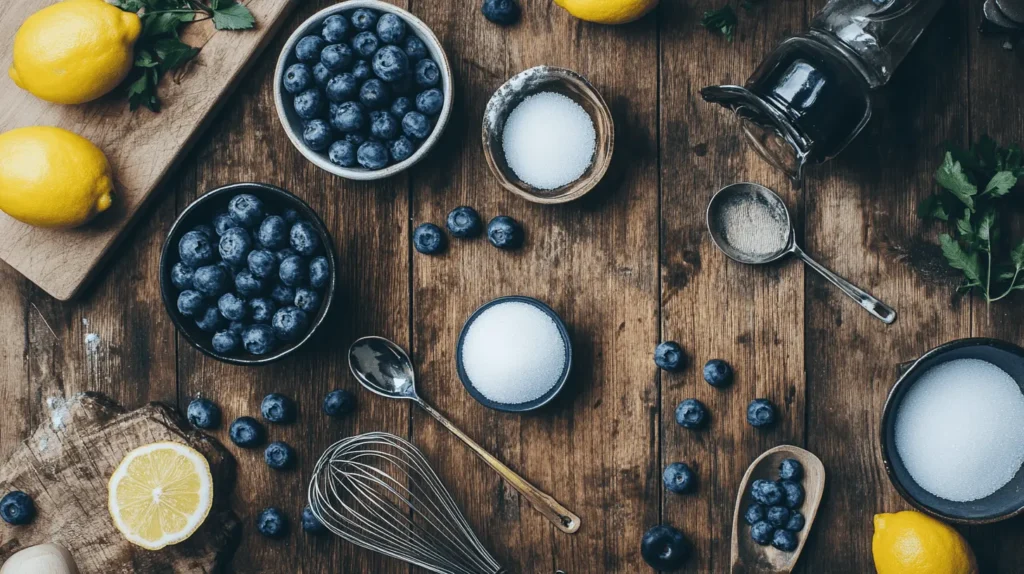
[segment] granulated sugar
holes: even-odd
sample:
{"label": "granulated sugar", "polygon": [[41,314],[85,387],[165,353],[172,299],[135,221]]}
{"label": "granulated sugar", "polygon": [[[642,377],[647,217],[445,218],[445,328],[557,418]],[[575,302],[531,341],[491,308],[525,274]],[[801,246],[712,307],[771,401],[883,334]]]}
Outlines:
{"label": "granulated sugar", "polygon": [[994,364],[975,359],[958,359],[930,368],[907,392],[896,415],[895,436],[898,454],[915,482],[930,493],[950,501],[964,502],[984,498],[1008,483],[1024,462],[1024,394],[1011,376]]}
{"label": "granulated sugar", "polygon": [[538,189],[554,189],[570,183],[580,178],[592,163],[596,147],[596,132],[591,117],[579,104],[563,94],[552,92],[542,92],[527,97],[515,107],[506,120],[502,136],[502,144],[506,160],[510,168],[521,180]]}
{"label": "granulated sugar", "polygon": [[505,404],[520,404],[538,399],[560,382],[565,366],[565,342],[555,321],[542,310],[531,304],[515,301],[509,301],[491,306],[478,315],[470,325],[463,342],[461,358],[464,369],[473,387],[489,400]]}
{"label": "granulated sugar", "polygon": [[758,194],[739,194],[721,207],[719,214],[721,220],[719,228],[723,230],[726,242],[734,249],[752,258],[758,258],[781,252],[787,245],[790,231],[786,221],[786,215],[777,210]]}

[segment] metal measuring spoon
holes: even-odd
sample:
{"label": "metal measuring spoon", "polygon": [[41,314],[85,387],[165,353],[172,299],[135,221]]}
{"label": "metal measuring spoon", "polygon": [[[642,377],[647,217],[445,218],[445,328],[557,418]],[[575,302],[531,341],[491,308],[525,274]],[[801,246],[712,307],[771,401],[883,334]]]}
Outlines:
{"label": "metal measuring spoon", "polygon": [[[897,316],[896,311],[876,298],[819,264],[809,256],[796,244],[795,233],[788,211],[782,199],[770,189],[754,183],[736,183],[725,187],[718,191],[710,201],[707,211],[707,225],[715,245],[730,258],[741,263],[758,265],[776,261],[789,254],[794,254],[853,299],[872,315],[887,324],[893,323]],[[768,251],[744,250],[736,246],[737,238],[729,239],[724,216],[727,210],[735,209],[744,201],[756,201],[768,208],[771,217],[764,220],[765,225],[774,226],[779,247]]]}
{"label": "metal measuring spoon", "polygon": [[466,444],[521,494],[543,515],[563,532],[574,533],[580,528],[580,518],[548,495],[539,490],[489,453],[418,396],[415,387],[415,376],[411,360],[402,348],[386,338],[372,336],[359,339],[350,346],[348,359],[351,372],[366,389],[383,397],[410,400],[416,403]]}

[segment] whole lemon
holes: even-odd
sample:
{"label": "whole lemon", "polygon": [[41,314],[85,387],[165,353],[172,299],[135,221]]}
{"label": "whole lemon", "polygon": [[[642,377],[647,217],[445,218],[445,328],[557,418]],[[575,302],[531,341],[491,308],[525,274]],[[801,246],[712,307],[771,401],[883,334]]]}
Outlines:
{"label": "whole lemon", "polygon": [[872,550],[877,574],[977,574],[978,568],[974,554],[967,542],[955,529],[940,521],[917,511],[904,511],[892,514],[879,514],[874,517],[874,533],[872,541]]}
{"label": "whole lemon", "polygon": [[87,139],[64,129],[53,127],[25,127],[12,130],[0,135],[0,209],[19,221],[39,227],[67,228],[81,225],[112,204],[113,181],[110,166],[103,152]]}
{"label": "whole lemon", "polygon": [[141,21],[137,14],[124,11],[101,0],[66,0],[42,9],[28,17],[14,36],[13,61],[9,74],[17,85],[44,100],[62,104],[78,104],[93,100],[111,91],[125,78],[132,68],[134,59],[134,45],[141,32]]}
{"label": "whole lemon", "polygon": [[586,21],[604,24],[623,24],[639,19],[657,6],[659,0],[555,0],[556,4],[562,7],[575,17]]}

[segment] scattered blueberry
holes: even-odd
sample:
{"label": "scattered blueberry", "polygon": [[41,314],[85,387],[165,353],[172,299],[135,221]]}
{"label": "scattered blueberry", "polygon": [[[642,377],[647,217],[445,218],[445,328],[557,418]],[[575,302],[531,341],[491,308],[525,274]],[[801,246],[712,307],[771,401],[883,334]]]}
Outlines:
{"label": "scattered blueberry", "polygon": [[792,532],[784,529],[778,529],[773,534],[771,542],[772,546],[782,551],[791,552],[796,549],[798,544],[796,538]]}
{"label": "scattered blueberry", "polygon": [[178,262],[171,268],[171,283],[178,289],[180,290],[193,289],[193,282],[194,270],[183,262]]}
{"label": "scattered blueberry", "polygon": [[287,519],[281,511],[274,507],[270,507],[261,511],[256,520],[257,530],[264,536],[274,539],[280,539],[285,537],[288,532],[288,524]]}
{"label": "scattered blueberry", "polygon": [[418,86],[425,88],[435,87],[440,81],[440,70],[437,64],[432,59],[422,59],[415,64],[415,81]]}
{"label": "scattered blueberry", "polygon": [[680,402],[675,411],[676,423],[685,428],[692,429],[698,429],[706,425],[707,413],[706,407],[698,400],[691,398]]}
{"label": "scattered blueberry", "polygon": [[291,304],[294,302],[296,291],[294,288],[278,283],[271,289],[270,298],[279,306],[286,306]]}
{"label": "scattered blueberry", "polygon": [[240,226],[248,228],[254,227],[262,221],[264,216],[264,209],[263,202],[255,196],[250,194],[240,194],[230,200],[228,206],[228,213]]}
{"label": "scattered blueberry", "polygon": [[376,25],[377,34],[380,40],[388,44],[396,44],[404,38],[406,33],[406,24],[397,14],[387,13],[381,16]]}
{"label": "scattered blueberry", "polygon": [[329,283],[330,277],[330,266],[327,257],[322,255],[312,259],[309,266],[309,280],[310,284],[313,288],[318,289],[325,287]]}
{"label": "scattered blueberry", "polygon": [[373,29],[377,23],[378,15],[375,11],[369,9],[361,8],[353,11],[351,17],[351,23],[356,30],[365,31]]}
{"label": "scattered blueberry", "polygon": [[286,286],[297,287],[306,283],[308,271],[305,261],[300,256],[292,256],[281,262],[279,270],[279,278]]}
{"label": "scattered blueberry", "polygon": [[357,55],[367,59],[374,54],[378,49],[380,45],[380,41],[374,33],[368,31],[364,31],[355,35],[351,42],[352,47]]}
{"label": "scattered blueberry", "polygon": [[354,65],[351,73],[359,80],[368,80],[372,75],[372,67],[368,61],[364,60],[359,60]]}
{"label": "scattered blueberry", "polygon": [[229,436],[232,442],[240,447],[246,448],[250,448],[258,446],[263,443],[265,437],[265,433],[261,424],[253,418],[248,416],[243,416],[234,420],[229,427]]}
{"label": "scattered blueberry", "polygon": [[299,255],[310,256],[314,254],[320,247],[320,238],[316,230],[310,223],[304,221],[300,221],[292,225],[289,234],[289,240],[291,248],[295,250]]}
{"label": "scattered blueberry", "polygon": [[246,317],[248,310],[246,302],[233,293],[228,292],[222,295],[218,300],[218,309],[222,316],[230,321],[240,321]]}
{"label": "scattered blueberry", "polygon": [[284,341],[291,341],[300,338],[305,333],[309,326],[308,315],[303,311],[294,306],[287,306],[278,310],[273,316],[271,324],[276,339]]}
{"label": "scattered blueberry", "polygon": [[765,520],[766,514],[766,510],[764,506],[756,502],[750,504],[744,514],[744,519],[748,524],[752,525],[758,522]]}
{"label": "scattered blueberry", "polygon": [[785,497],[784,502],[787,507],[792,508],[798,508],[804,500],[805,496],[804,490],[800,484],[791,480],[781,480],[779,483],[784,492]]}
{"label": "scattered blueberry", "polygon": [[336,43],[343,41],[347,36],[350,29],[350,23],[345,17],[335,14],[325,19],[323,23],[321,35],[327,42]]}
{"label": "scattered blueberry", "polygon": [[192,290],[186,290],[179,293],[176,304],[179,312],[186,317],[194,317],[206,310],[206,300],[199,292]]}
{"label": "scattered blueberry", "polygon": [[752,539],[758,544],[764,546],[770,544],[775,529],[771,524],[766,521],[760,521],[751,526],[750,534]]}
{"label": "scattered blueberry", "polygon": [[691,553],[691,547],[689,542],[679,530],[670,526],[660,525],[651,528],[643,535],[641,546],[641,556],[648,565],[657,570],[672,571],[681,568]]}
{"label": "scattered blueberry", "polygon": [[336,107],[330,115],[330,123],[332,127],[340,132],[345,133],[359,132],[366,126],[367,122],[365,109],[360,102],[350,101],[341,104]]}
{"label": "scattered blueberry", "polygon": [[308,120],[313,119],[321,113],[323,105],[320,91],[315,89],[309,89],[295,96],[293,103],[294,110],[300,118]]}
{"label": "scattered blueberry", "polygon": [[401,118],[414,109],[413,102],[410,98],[403,96],[393,99],[390,109],[391,114],[396,118]]}
{"label": "scattered blueberry", "polygon": [[270,326],[263,324],[255,324],[243,330],[242,337],[242,341],[243,345],[248,352],[254,355],[264,355],[269,353],[273,348],[276,342],[273,331]]}
{"label": "scattered blueberry", "polygon": [[242,228],[238,227],[234,227],[225,232],[220,238],[218,250],[222,260],[227,262],[233,266],[241,265],[246,259],[252,248],[252,240],[249,232]]}
{"label": "scattered blueberry", "polygon": [[667,371],[678,371],[682,369],[685,363],[685,353],[679,344],[674,341],[661,342],[656,348],[654,355],[654,362],[660,368]]}
{"label": "scattered blueberry", "polygon": [[328,123],[321,119],[317,118],[307,122],[303,130],[303,140],[308,147],[315,151],[323,151],[327,149],[331,142],[331,129]]}
{"label": "scattered blueberry", "polygon": [[371,64],[374,74],[383,81],[390,82],[394,82],[399,80],[408,74],[410,66],[407,54],[398,47],[389,45],[381,48],[374,53]]}
{"label": "scattered blueberry", "polygon": [[395,138],[399,135],[400,129],[400,124],[388,111],[374,111],[370,113],[371,136],[380,140],[390,140]]}
{"label": "scattered blueberry", "polygon": [[301,516],[302,529],[309,534],[321,534],[327,532],[327,528],[316,517],[309,506],[305,506],[303,510]]}
{"label": "scattered blueberry", "polygon": [[187,420],[194,426],[201,429],[212,429],[216,427],[220,424],[221,416],[221,412],[218,406],[209,399],[201,398],[196,398],[190,402],[187,408]]}
{"label": "scattered blueberry", "polygon": [[284,442],[280,441],[276,441],[269,444],[266,448],[264,454],[264,458],[267,465],[271,468],[277,470],[284,470],[293,468],[296,456],[293,448]]}
{"label": "scattered blueberry", "polygon": [[320,87],[325,87],[333,75],[322,63],[318,62],[312,67],[312,72],[315,84]]}
{"label": "scattered blueberry", "polygon": [[387,149],[382,143],[374,141],[368,141],[359,146],[357,153],[357,160],[360,165],[371,170],[377,170],[386,167],[389,157]]}
{"label": "scattered blueberry", "polygon": [[320,306],[321,302],[321,297],[320,293],[314,290],[305,288],[299,288],[295,290],[294,303],[295,307],[308,314],[316,313]]}
{"label": "scattered blueberry", "polygon": [[183,235],[179,242],[179,255],[182,261],[187,265],[194,268],[207,264],[213,261],[214,257],[214,251],[211,239],[205,233],[193,230],[188,232]]}
{"label": "scattered blueberry", "polygon": [[302,37],[297,43],[295,49],[296,56],[300,62],[315,62],[319,57],[321,52],[326,44],[325,40],[319,36],[315,35]]}
{"label": "scattered blueberry", "polygon": [[243,269],[236,274],[234,279],[235,287],[238,293],[244,297],[255,297],[263,291],[264,287],[263,280],[253,275],[251,271],[247,269]]}
{"label": "scattered blueberry", "polygon": [[36,510],[33,500],[25,493],[21,491],[12,491],[3,496],[0,500],[0,517],[9,524],[14,525],[22,525],[30,523],[35,518]]}
{"label": "scattered blueberry", "polygon": [[405,135],[402,135],[388,143],[388,152],[393,162],[397,163],[405,160],[412,156],[416,148],[415,144]]}
{"label": "scattered blueberry", "polygon": [[328,159],[333,163],[342,167],[354,167],[358,164],[357,159],[357,145],[351,142],[343,140],[338,140],[331,144],[328,151]]}
{"label": "scattered blueberry", "polygon": [[346,44],[332,44],[325,47],[320,54],[320,62],[330,71],[336,73],[346,69],[350,68],[355,57],[352,48]]}
{"label": "scattered blueberry", "polygon": [[768,509],[766,516],[766,520],[776,528],[781,528],[789,521],[790,515],[790,511],[788,508],[781,506],[773,506]]}
{"label": "scattered blueberry", "polygon": [[322,409],[325,414],[332,417],[341,417],[354,411],[356,406],[356,399],[354,395],[348,391],[344,390],[334,390],[327,394],[322,405]]}
{"label": "scattered blueberry", "polygon": [[747,412],[747,422],[754,427],[759,428],[770,426],[775,422],[775,410],[773,405],[766,399],[755,399],[748,405]]}
{"label": "scattered blueberry", "polygon": [[378,109],[387,107],[390,103],[390,91],[387,85],[380,79],[374,78],[365,81],[360,88],[359,93],[359,100],[367,109]]}
{"label": "scattered blueberry", "polygon": [[404,50],[408,57],[410,63],[414,63],[427,57],[428,57],[428,51],[425,44],[417,37],[409,34],[404,43]]}
{"label": "scattered blueberry", "polygon": [[508,216],[498,216],[490,220],[487,227],[487,236],[490,243],[494,246],[501,249],[512,250],[517,249],[522,246],[524,239],[523,229],[517,221]]}
{"label": "scattered blueberry", "polygon": [[801,463],[795,459],[785,459],[780,463],[779,470],[779,478],[785,480],[800,480],[803,475],[803,469]]}
{"label": "scattered blueberry", "polygon": [[496,24],[504,26],[515,24],[520,19],[520,6],[513,0],[484,0],[481,11],[486,19]]}
{"label": "scattered blueberry", "polygon": [[301,63],[297,63],[288,67],[285,72],[283,82],[284,89],[293,95],[312,87],[314,80],[312,72],[307,64]]}
{"label": "scattered blueberry", "polygon": [[703,376],[706,382],[712,386],[717,387],[723,387],[728,385],[732,382],[733,376],[733,371],[730,365],[721,359],[712,359],[705,364],[703,370]]}
{"label": "scattered blueberry", "polygon": [[454,237],[461,238],[470,238],[479,236],[483,230],[483,226],[482,221],[478,213],[472,207],[464,206],[459,206],[454,209],[447,215],[446,226],[448,230]]}
{"label": "scattered blueberry", "polygon": [[196,316],[195,322],[200,330],[212,333],[218,331],[224,324],[223,318],[215,305],[207,308]]}
{"label": "scattered blueberry", "polygon": [[[275,304],[269,299],[261,297],[257,297],[249,301],[250,312],[252,320],[257,323],[268,324],[271,320],[276,309]],[[245,341],[243,335],[243,343]]]}
{"label": "scattered blueberry", "polygon": [[325,88],[326,95],[329,100],[336,103],[340,103],[351,100],[356,97],[359,91],[359,80],[354,77],[351,73],[345,72],[332,77],[328,82]]}
{"label": "scattered blueberry", "polygon": [[415,104],[418,111],[429,116],[436,115],[440,113],[443,107],[444,100],[442,92],[436,88],[432,88],[419,93],[416,97]]}
{"label": "scattered blueberry", "polygon": [[667,466],[663,474],[663,482],[666,488],[674,493],[681,494],[691,491],[694,487],[696,483],[696,476],[689,466],[681,462],[676,462]]}
{"label": "scattered blueberry", "polygon": [[437,254],[443,252],[447,245],[446,237],[441,229],[437,225],[430,223],[423,223],[416,227],[413,233],[413,245],[418,252],[429,255]]}
{"label": "scattered blueberry", "polygon": [[769,507],[778,505],[784,499],[784,492],[776,482],[763,479],[756,479],[751,486],[751,497],[756,501],[764,505]]}
{"label": "scattered blueberry", "polygon": [[799,532],[805,527],[805,517],[798,511],[792,511],[789,519],[784,527],[787,530],[793,532]]}
{"label": "scattered blueberry", "polygon": [[230,355],[242,348],[241,335],[229,329],[217,331],[212,338],[211,343],[214,352],[224,355]]}
{"label": "scattered blueberry", "polygon": [[279,393],[272,393],[265,396],[261,403],[261,413],[264,419],[271,423],[286,424],[293,422],[296,418],[297,409],[295,403],[288,397]]}
{"label": "scattered blueberry", "polygon": [[263,279],[271,278],[276,275],[278,263],[273,253],[264,249],[255,249],[249,253],[247,260],[248,268],[252,275],[258,278]]}

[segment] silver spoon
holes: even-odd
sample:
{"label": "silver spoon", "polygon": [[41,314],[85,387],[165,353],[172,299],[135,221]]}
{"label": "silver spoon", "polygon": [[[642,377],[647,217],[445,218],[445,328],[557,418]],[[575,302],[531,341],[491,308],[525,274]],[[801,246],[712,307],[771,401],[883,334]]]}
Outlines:
{"label": "silver spoon", "polygon": [[543,515],[564,533],[575,533],[580,527],[580,518],[550,496],[542,492],[489,453],[418,396],[416,392],[414,371],[411,360],[402,348],[385,338],[370,336],[354,341],[349,350],[349,367],[356,379],[368,390],[383,397],[410,400],[416,403],[466,444],[521,494]]}
{"label": "silver spoon", "polygon": [[[715,245],[731,259],[747,264],[764,264],[778,260],[787,255],[794,254],[844,292],[872,315],[887,324],[893,323],[897,316],[896,311],[876,298],[819,264],[809,256],[796,244],[795,233],[786,205],[780,197],[768,188],[754,183],[736,183],[725,187],[718,191],[710,201],[707,211],[707,225]],[[764,236],[767,240],[764,245],[753,248],[738,245],[740,239],[736,237],[729,238],[726,213],[737,208],[748,202],[760,203],[759,213],[768,213],[760,222]],[[751,229],[745,229],[743,233],[751,233]]]}

